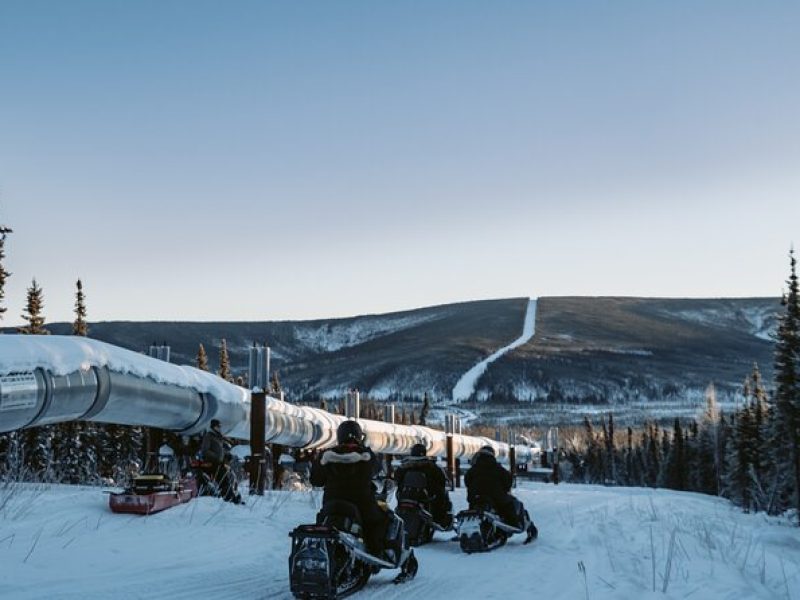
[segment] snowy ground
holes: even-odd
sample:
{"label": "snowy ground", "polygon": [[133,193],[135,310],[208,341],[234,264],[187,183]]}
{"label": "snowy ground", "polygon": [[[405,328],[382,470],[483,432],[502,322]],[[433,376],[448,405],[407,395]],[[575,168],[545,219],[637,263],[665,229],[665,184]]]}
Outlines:
{"label": "snowy ground", "polygon": [[[517,491],[540,526],[540,540],[526,547],[517,539],[487,555],[466,555],[443,537],[417,551],[421,566],[417,579],[402,586],[392,586],[389,573],[377,575],[357,598],[435,598],[447,594],[452,598],[589,599],[690,598],[699,599],[800,598],[800,530],[783,520],[743,514],[724,501],[695,494],[625,488],[525,483]],[[206,497],[149,517],[115,515],[108,510],[107,497],[98,488],[24,485],[0,490],[0,597],[18,599],[195,598],[236,599],[289,598],[287,572],[288,532],[295,524],[312,521],[320,498],[317,492],[274,492],[241,508]],[[457,507],[464,506],[463,489],[454,494]]]}

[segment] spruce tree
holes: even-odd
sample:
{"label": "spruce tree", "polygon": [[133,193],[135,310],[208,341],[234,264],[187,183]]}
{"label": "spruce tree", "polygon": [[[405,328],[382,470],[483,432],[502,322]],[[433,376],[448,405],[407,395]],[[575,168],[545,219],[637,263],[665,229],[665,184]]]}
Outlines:
{"label": "spruce tree", "polygon": [[32,477],[36,481],[52,481],[53,449],[54,425],[33,427],[26,429],[21,432],[23,436],[23,449],[25,461],[25,466]]}
{"label": "spruce tree", "polygon": [[711,383],[706,390],[706,409],[699,426],[699,435],[696,459],[698,464],[698,491],[712,495],[718,495],[720,488],[720,431],[721,415],[716,398],[716,392],[714,387]]}
{"label": "spruce tree", "polygon": [[632,427],[628,426],[626,439],[627,439],[625,451],[625,484],[635,486],[641,485],[638,471],[635,467],[633,441],[633,431]]}
{"label": "spruce tree", "polygon": [[230,367],[230,361],[227,347],[227,343],[225,339],[222,339],[220,351],[220,364],[218,374],[220,378],[233,383],[233,379]]}
{"label": "spruce tree", "polygon": [[87,312],[85,304],[85,297],[81,280],[79,278],[76,283],[76,292],[75,311],[76,317],[73,326],[73,333],[74,335],[86,337],[88,334],[88,325],[86,320]]}
{"label": "spruce tree", "polygon": [[419,417],[419,425],[425,426],[427,424],[427,420],[430,409],[430,402],[429,395],[425,391],[423,399],[423,405]]}
{"label": "spruce tree", "polygon": [[28,322],[27,326],[21,327],[17,330],[22,334],[39,335],[46,335],[51,333],[43,327],[45,321],[45,317],[42,313],[44,300],[42,288],[38,284],[34,277],[31,287],[27,291],[26,313],[22,314],[23,319]]}
{"label": "spruce tree", "polygon": [[270,381],[270,393],[276,396],[279,396],[282,390],[278,371],[276,369],[272,374]]}
{"label": "spruce tree", "polygon": [[597,483],[602,481],[603,475],[602,451],[596,435],[595,435],[592,424],[586,416],[584,418],[584,425],[586,456],[585,460],[586,466],[586,472],[585,474],[587,483]]}
{"label": "spruce tree", "polygon": [[605,446],[607,465],[607,478],[613,483],[618,485],[617,479],[616,452],[614,437],[615,436],[613,414],[609,412],[607,435],[605,441]]}
{"label": "spruce tree", "polygon": [[4,287],[8,278],[12,274],[6,270],[4,266],[5,252],[5,241],[8,233],[12,233],[12,230],[4,226],[0,226],[0,320],[2,320],[7,309],[2,303],[5,297],[5,292]]}
{"label": "spruce tree", "polygon": [[208,358],[204,346],[200,342],[196,359],[196,365],[198,369],[205,371],[209,371]]}
{"label": "spruce tree", "polygon": [[753,436],[753,416],[750,406],[746,405],[736,413],[728,447],[727,473],[725,479],[725,486],[726,495],[743,508],[746,512],[750,511],[752,505],[751,498],[751,473],[753,462],[754,441]]}
{"label": "spruce tree", "polygon": [[771,422],[771,447],[773,451],[772,461],[775,471],[779,506],[775,507],[779,512],[785,508],[791,497],[795,497],[800,519],[800,298],[794,253],[793,248],[790,252],[790,275],[787,282],[788,290],[783,300],[785,311],[780,320],[777,335],[775,361],[775,388]]}
{"label": "spruce tree", "polygon": [[[769,436],[768,427],[769,423],[768,406],[768,396],[763,384],[757,364],[754,364],[753,371],[750,377],[750,404],[753,421],[752,426],[753,445],[752,468],[752,476],[754,487],[765,490],[769,449],[768,444]],[[759,509],[766,508],[760,505]]]}
{"label": "spruce tree", "polygon": [[655,488],[658,484],[662,461],[659,442],[659,429],[657,424],[651,424],[648,429],[647,444],[645,451],[645,462],[646,466],[645,477],[645,484],[649,487]]}
{"label": "spruce tree", "polygon": [[666,465],[665,483],[666,487],[676,490],[686,490],[686,479],[687,471],[683,432],[678,418],[674,418],[672,442]]}
{"label": "spruce tree", "polygon": [[53,436],[53,449],[55,478],[58,482],[73,484],[85,484],[91,482],[97,471],[97,462],[94,448],[91,443],[87,443],[87,432],[84,424],[78,421],[69,421],[58,425]]}

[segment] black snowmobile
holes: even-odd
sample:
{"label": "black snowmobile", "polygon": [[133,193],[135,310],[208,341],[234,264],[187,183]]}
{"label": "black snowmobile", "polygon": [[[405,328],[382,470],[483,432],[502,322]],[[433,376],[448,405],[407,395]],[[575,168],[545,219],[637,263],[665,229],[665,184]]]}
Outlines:
{"label": "black snowmobile", "polygon": [[384,556],[378,557],[368,552],[363,539],[360,513],[356,506],[346,501],[334,501],[326,504],[317,516],[317,524],[299,526],[290,533],[292,548],[289,560],[290,588],[295,598],[320,599],[338,599],[351,594],[363,588],[371,575],[383,569],[400,569],[400,574],[394,579],[394,583],[402,583],[416,576],[418,564],[413,551],[407,546],[403,522],[397,515],[391,514],[385,543]]}
{"label": "black snowmobile", "polygon": [[524,524],[522,528],[504,523],[490,503],[479,497],[472,508],[462,511],[456,516],[457,524],[457,535],[462,551],[468,554],[479,552],[487,552],[504,545],[513,534],[526,533],[525,545],[531,542],[538,536],[538,530],[532,522],[527,511],[524,511]]}
{"label": "black snowmobile", "polygon": [[446,528],[434,521],[431,509],[431,500],[427,491],[427,480],[424,474],[413,470],[405,475],[402,489],[397,489],[397,496],[398,502],[396,512],[403,520],[405,524],[408,541],[411,546],[419,546],[432,541],[435,531],[452,531],[452,526]]}

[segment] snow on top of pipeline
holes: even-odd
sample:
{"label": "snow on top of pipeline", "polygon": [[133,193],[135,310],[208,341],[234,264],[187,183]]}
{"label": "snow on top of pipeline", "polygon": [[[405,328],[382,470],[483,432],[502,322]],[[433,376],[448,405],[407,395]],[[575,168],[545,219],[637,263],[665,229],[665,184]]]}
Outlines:
{"label": "snow on top of pipeline", "polygon": [[4,334],[0,336],[0,375],[30,371],[41,368],[59,376],[94,367],[106,367],[111,371],[149,378],[159,383],[171,384],[211,394],[221,402],[240,402],[249,397],[249,391],[225,381],[213,374],[188,366],[181,366],[169,363],[132,351],[99,341],[77,336],[65,336],[51,335],[47,336]]}

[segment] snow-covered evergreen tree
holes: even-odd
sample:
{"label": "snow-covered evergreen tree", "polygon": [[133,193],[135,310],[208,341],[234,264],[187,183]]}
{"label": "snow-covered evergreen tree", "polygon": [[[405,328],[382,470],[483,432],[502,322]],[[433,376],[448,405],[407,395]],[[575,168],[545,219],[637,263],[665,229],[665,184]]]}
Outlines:
{"label": "snow-covered evergreen tree", "polygon": [[720,426],[721,414],[716,398],[716,392],[712,383],[706,388],[706,409],[699,424],[699,430],[696,450],[697,490],[704,493],[718,496],[720,488]]}
{"label": "snow-covered evergreen tree", "polygon": [[230,360],[226,340],[222,338],[220,352],[220,359],[218,375],[223,379],[230,382],[233,382],[232,372],[230,366]]}
{"label": "snow-covered evergreen tree", "polygon": [[43,291],[34,278],[30,287],[27,292],[26,312],[21,316],[29,324],[18,329],[19,333],[35,335],[46,335],[50,333],[48,330],[44,329],[45,318],[42,313],[44,301]]}
{"label": "snow-covered evergreen tree", "polygon": [[277,370],[272,372],[270,383],[270,392],[272,395],[279,396],[282,390],[279,375]]}
{"label": "snow-covered evergreen tree", "polygon": [[800,509],[800,294],[796,270],[796,262],[793,249],[790,253],[790,275],[787,282],[788,290],[783,299],[785,310],[780,320],[777,335],[775,361],[775,393],[770,411],[771,419],[770,433],[771,461],[773,468],[774,502],[772,508],[774,512],[783,512],[794,496],[797,509]]}
{"label": "snow-covered evergreen tree", "polygon": [[83,422],[71,421],[59,424],[54,433],[52,444],[53,448],[55,479],[60,482],[74,484],[84,484],[93,481],[97,473],[97,457],[91,443],[87,443],[87,428]]}
{"label": "snow-covered evergreen tree", "polygon": [[425,426],[427,424],[427,420],[430,409],[430,399],[427,391],[424,392],[422,409],[421,409],[419,417],[419,425]]}
{"label": "snow-covered evergreen tree", "polygon": [[727,462],[728,468],[723,478],[723,491],[725,495],[741,506],[747,511],[751,510],[752,503],[751,486],[751,472],[753,465],[754,437],[753,424],[753,414],[749,405],[745,405],[732,418],[733,425],[729,443],[727,449]]}
{"label": "snow-covered evergreen tree", "polygon": [[5,253],[5,243],[7,235],[13,231],[5,226],[0,225],[0,322],[8,309],[3,304],[5,296],[5,285],[7,280],[11,273],[6,270],[4,265]]}
{"label": "snow-covered evergreen tree", "polygon": [[585,464],[585,474],[586,482],[591,483],[602,483],[604,470],[603,461],[602,450],[591,422],[588,417],[584,417],[584,424]]}
{"label": "snow-covered evergreen tree", "polygon": [[665,487],[677,490],[687,490],[687,477],[688,467],[686,461],[686,456],[684,442],[684,434],[678,418],[674,418],[672,441],[669,453],[666,460],[664,481],[665,479]]}
{"label": "snow-covered evergreen tree", "polygon": [[208,358],[204,346],[200,342],[196,359],[196,365],[198,369],[205,371],[209,371]]}
{"label": "snow-covered evergreen tree", "polygon": [[40,426],[23,430],[22,435],[23,450],[25,467],[29,478],[39,481],[52,481],[53,453],[53,442],[54,426]]}

